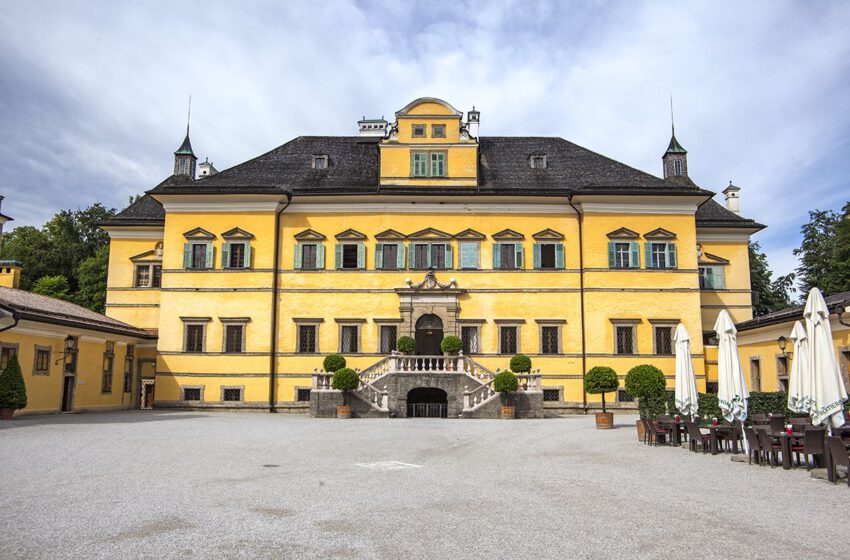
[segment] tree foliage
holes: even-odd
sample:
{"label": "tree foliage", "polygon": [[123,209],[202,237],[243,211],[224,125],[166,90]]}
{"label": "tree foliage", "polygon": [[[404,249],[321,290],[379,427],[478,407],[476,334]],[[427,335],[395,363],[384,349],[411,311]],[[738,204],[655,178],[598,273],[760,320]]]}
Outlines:
{"label": "tree foliage", "polygon": [[70,299],[70,290],[69,283],[66,277],[62,275],[56,275],[52,276],[44,276],[38,279],[33,285],[31,291],[38,294],[66,300]]}
{"label": "tree foliage", "polygon": [[759,243],[750,241],[749,246],[750,278],[753,301],[754,315],[759,316],[788,307],[793,303],[789,294],[795,292],[794,283],[795,275],[792,273],[785,276],[781,276],[774,280],[766,256],[762,251]]}
{"label": "tree foliage", "polygon": [[605,393],[616,391],[619,386],[619,380],[615,370],[606,366],[595,366],[586,373],[584,382],[586,392],[590,394],[602,394],[602,405],[603,413],[607,412],[606,408]]}
{"label": "tree foliage", "polygon": [[531,359],[527,356],[522,354],[516,354],[511,358],[510,363],[510,368],[512,372],[519,373],[527,373],[531,371],[532,363]]}
{"label": "tree foliage", "polygon": [[43,277],[65,277],[68,287],[68,294],[63,297],[95,310],[102,312],[105,300],[106,266],[108,259],[108,234],[99,228],[97,224],[114,216],[117,211],[96,203],[82,210],[64,210],[59,212],[40,228],[29,226],[17,227],[4,234],[4,242],[0,258],[22,262],[21,289],[34,290],[37,281]]}
{"label": "tree foliage", "polygon": [[324,371],[333,373],[341,369],[346,367],[346,360],[343,355],[335,354],[330,354],[324,358],[323,363],[323,367]]}
{"label": "tree foliage", "polygon": [[826,296],[850,290],[850,201],[843,208],[841,212],[816,210],[809,212],[809,222],[801,227],[803,238],[800,247],[794,250],[794,255],[799,256],[800,264],[797,271],[801,289],[807,293],[812,287],[818,287]]}
{"label": "tree foliage", "polygon": [[518,379],[513,372],[506,370],[496,374],[493,383],[493,389],[497,392],[502,393],[515,392],[518,388],[519,384]]}
{"label": "tree foliage", "polygon": [[27,401],[26,388],[17,355],[12,355],[9,359],[5,368],[0,375],[0,408],[4,408],[21,409],[26,407]]}
{"label": "tree foliage", "polygon": [[666,380],[662,371],[651,365],[646,364],[633,367],[627,374],[625,378],[625,389],[630,396],[638,399],[638,407],[641,418],[654,417],[665,408],[665,400]]}

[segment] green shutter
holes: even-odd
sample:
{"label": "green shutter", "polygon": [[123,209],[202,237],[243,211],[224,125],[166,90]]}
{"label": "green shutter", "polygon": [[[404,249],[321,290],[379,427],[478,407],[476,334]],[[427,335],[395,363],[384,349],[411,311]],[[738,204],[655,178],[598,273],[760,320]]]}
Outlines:
{"label": "green shutter", "polygon": [[667,260],[667,264],[668,268],[677,268],[677,259],[676,244],[671,242],[666,244]]}
{"label": "green shutter", "polygon": [[335,246],[335,269],[342,269],[342,258],[343,248],[342,244],[338,243]]}
{"label": "green shutter", "polygon": [[630,242],[630,253],[631,251],[630,260],[630,268],[640,268],[640,261],[639,244],[636,242]]}
{"label": "green shutter", "polygon": [[616,268],[616,244],[613,242],[609,242],[608,245],[609,264],[609,268]]}
{"label": "green shutter", "polygon": [[244,245],[244,261],[243,266],[246,268],[251,268],[252,266],[251,257],[252,253],[251,248],[250,241],[246,241]]}
{"label": "green shutter", "polygon": [[534,269],[539,269],[541,266],[542,254],[541,256],[542,249],[540,243],[534,243],[533,248],[533,265]]}
{"label": "green shutter", "polygon": [[426,268],[431,268],[429,267],[433,266],[432,261],[432,245],[433,244],[429,243],[425,245],[427,246],[426,254]]}
{"label": "green shutter", "polygon": [[374,258],[375,266],[375,270],[381,270],[383,266],[382,258],[383,260],[383,249],[384,243],[376,243],[375,260]]}
{"label": "green shutter", "polygon": [[405,257],[406,247],[404,243],[400,243],[396,245],[398,246],[397,255],[397,268],[402,271],[405,267]]}
{"label": "green shutter", "polygon": [[501,262],[500,256],[501,250],[501,243],[494,243],[492,247],[492,260],[493,264],[492,269],[499,269]]}
{"label": "green shutter", "polygon": [[645,251],[645,258],[646,268],[654,268],[654,264],[652,256],[652,243],[648,242],[644,245]]}
{"label": "green shutter", "polygon": [[459,268],[464,269],[474,269],[478,268],[478,254],[479,244],[472,242],[463,242],[459,244]]}
{"label": "green shutter", "polygon": [[522,243],[517,242],[515,246],[516,248],[516,253],[515,266],[518,270],[524,268],[523,257],[523,247]]}
{"label": "green shutter", "polygon": [[303,263],[302,260],[302,245],[298,242],[294,247],[294,263],[293,268],[297,270],[302,268]]}
{"label": "green shutter", "polygon": [[716,273],[715,276],[716,279],[714,283],[715,285],[715,289],[725,289],[725,269],[721,267],[714,268]]}
{"label": "green shutter", "polygon": [[445,244],[445,257],[444,268],[448,269],[452,269],[454,264],[453,257],[453,248],[451,244]]}
{"label": "green shutter", "polygon": [[206,257],[205,268],[209,269],[213,268],[214,260],[214,249],[211,243],[206,245]]}
{"label": "green shutter", "polygon": [[191,247],[191,243],[185,243],[184,246],[183,265],[184,269],[188,269],[192,267],[192,263],[191,256],[192,258]]}
{"label": "green shutter", "polygon": [[365,245],[362,241],[357,244],[357,269],[366,269],[366,263],[365,259],[366,251]]}
{"label": "green shutter", "polygon": [[325,269],[325,246],[321,243],[317,243],[316,248],[316,269]]}
{"label": "green shutter", "polygon": [[555,245],[555,267],[558,269],[565,269],[565,263],[564,246],[561,242]]}
{"label": "green shutter", "polygon": [[224,242],[222,245],[222,268],[229,268],[230,262],[230,243]]}

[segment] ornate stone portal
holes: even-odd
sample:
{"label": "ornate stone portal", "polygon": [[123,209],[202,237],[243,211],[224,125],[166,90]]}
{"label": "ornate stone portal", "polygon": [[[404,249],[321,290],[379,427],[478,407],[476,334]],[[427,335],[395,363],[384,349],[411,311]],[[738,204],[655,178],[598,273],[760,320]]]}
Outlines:
{"label": "ornate stone portal", "polygon": [[424,315],[436,315],[442,321],[443,335],[458,335],[458,316],[460,312],[459,296],[467,291],[457,287],[457,282],[452,277],[447,284],[439,282],[433,269],[428,271],[422,281],[414,284],[410,278],[406,279],[407,288],[395,288],[400,298],[400,316],[402,321],[399,327],[399,335],[407,335],[415,338],[417,321]]}

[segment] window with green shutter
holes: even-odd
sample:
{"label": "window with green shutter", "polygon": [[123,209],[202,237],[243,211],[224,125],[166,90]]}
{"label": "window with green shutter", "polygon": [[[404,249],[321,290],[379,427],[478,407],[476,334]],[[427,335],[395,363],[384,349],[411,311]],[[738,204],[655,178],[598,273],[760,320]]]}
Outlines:
{"label": "window with green shutter", "polygon": [[431,163],[430,174],[431,177],[442,177],[446,176],[445,162],[446,158],[446,154],[443,152],[430,152],[430,159]]}
{"label": "window with green shutter", "polygon": [[495,243],[493,246],[493,268],[496,269],[506,270],[523,269],[523,247],[521,243]]}
{"label": "window with green shutter", "polygon": [[699,283],[700,289],[709,290],[716,290],[725,289],[724,267],[719,266],[699,266]]}
{"label": "window with green shutter", "polygon": [[559,243],[534,243],[533,253],[534,269],[560,269],[564,268],[564,255],[563,244]]}
{"label": "window with green shutter", "polygon": [[299,243],[295,245],[294,256],[294,268],[304,270],[324,269],[324,247],[322,244],[306,243]]}
{"label": "window with green shutter", "polygon": [[412,177],[428,177],[428,168],[427,164],[428,152],[412,152]]}
{"label": "window with green shutter", "polygon": [[447,177],[447,152],[442,150],[440,151],[431,151],[417,150],[411,152],[411,177]]}
{"label": "window with green shutter", "polygon": [[464,269],[478,269],[480,265],[480,244],[477,242],[459,242],[459,268]]}
{"label": "window with green shutter", "polygon": [[676,247],[675,243],[667,242],[648,242],[645,246],[645,260],[647,268],[662,269],[676,268]]}
{"label": "window with green shutter", "polygon": [[365,268],[365,245],[362,243],[340,243],[336,245],[335,269],[361,269]]}
{"label": "window with green shutter", "polygon": [[205,269],[212,268],[213,262],[213,247],[211,243],[190,243],[184,244],[184,260],[183,264],[185,269]]}

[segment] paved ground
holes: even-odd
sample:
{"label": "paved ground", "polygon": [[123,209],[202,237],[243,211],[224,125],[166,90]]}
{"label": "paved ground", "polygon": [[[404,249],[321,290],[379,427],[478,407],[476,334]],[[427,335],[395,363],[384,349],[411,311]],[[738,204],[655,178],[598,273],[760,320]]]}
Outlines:
{"label": "paved ground", "polygon": [[[618,418],[619,429],[597,433],[591,417],[517,421],[461,420],[314,420],[306,417],[252,413],[126,412],[18,419],[0,424],[0,558],[435,558],[694,558],[739,557],[754,558],[849,557],[850,545],[844,535],[849,489],[809,478],[805,471],[762,468],[671,448],[648,448],[637,441],[632,417]],[[388,460],[404,463],[391,469]]]}

